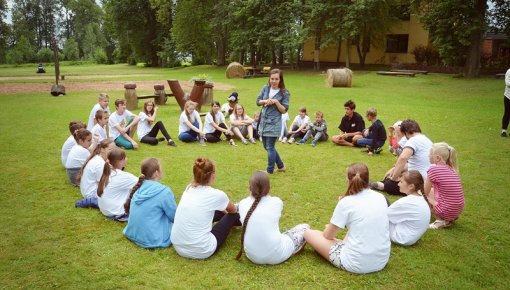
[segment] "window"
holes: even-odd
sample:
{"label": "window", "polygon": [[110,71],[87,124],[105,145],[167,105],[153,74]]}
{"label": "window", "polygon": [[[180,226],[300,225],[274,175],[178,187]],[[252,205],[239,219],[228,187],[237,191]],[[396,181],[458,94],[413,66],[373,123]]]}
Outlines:
{"label": "window", "polygon": [[387,42],[386,43],[386,52],[389,53],[407,53],[408,51],[408,41],[409,35],[407,34],[388,34],[386,38]]}

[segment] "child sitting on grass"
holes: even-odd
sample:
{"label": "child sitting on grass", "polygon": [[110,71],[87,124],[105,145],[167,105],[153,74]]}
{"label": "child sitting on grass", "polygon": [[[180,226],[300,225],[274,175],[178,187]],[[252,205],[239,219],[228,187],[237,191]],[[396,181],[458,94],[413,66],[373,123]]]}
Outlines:
{"label": "child sitting on grass", "polygon": [[131,189],[130,194],[124,205],[125,212],[129,215],[127,226],[124,228],[123,233],[127,238],[143,248],[165,248],[171,245],[170,233],[173,225],[176,208],[176,203],[172,190],[159,182],[163,174],[160,162],[157,158],[149,158],[142,161],[141,166],[141,174],[136,185]]}
{"label": "child sitting on grass", "polygon": [[388,139],[390,144],[389,145],[389,150],[393,155],[398,156],[400,155],[404,147],[407,140],[407,139],[402,133],[400,129],[400,128],[402,121],[398,121],[388,128],[389,135]]}
{"label": "child sitting on grass", "polygon": [[116,111],[112,113],[109,119],[109,127],[110,137],[114,140],[116,145],[123,148],[128,149],[137,149],[138,145],[133,139],[134,133],[136,130],[140,118],[128,110],[126,108],[126,104],[125,100],[121,99],[117,99],[115,102]]}
{"label": "child sitting on grass", "polygon": [[286,136],[287,137],[284,137],[282,141],[283,143],[287,142],[291,144],[298,138],[302,138],[306,134],[308,129],[308,125],[310,124],[310,118],[308,117],[306,107],[301,107],[299,110],[299,114],[296,116],[291,125],[291,129]]}
{"label": "child sitting on grass", "polygon": [[315,117],[316,121],[310,125],[310,127],[305,135],[302,140],[298,141],[296,144],[298,145],[305,144],[309,138],[313,135],[314,137],[311,143],[312,146],[315,147],[318,141],[324,141],[328,140],[327,127],[326,120],[324,120],[324,115],[321,111],[317,111],[316,113],[315,111]]}
{"label": "child sitting on grass", "polygon": [[108,123],[109,118],[109,114],[108,111],[104,110],[97,110],[95,116],[95,120],[96,124],[92,128],[91,132],[93,135],[98,137],[98,143],[104,142],[102,141],[106,139],[107,139],[107,135],[106,126]]}
{"label": "child sitting on grass", "polygon": [[432,229],[439,229],[449,227],[454,221],[458,219],[464,207],[464,195],[460,177],[458,173],[457,162],[457,154],[455,149],[446,143],[443,142],[432,144],[429,155],[431,165],[427,171],[428,178],[425,183],[425,192],[428,201],[436,218],[436,220],[428,227]]}
{"label": "child sitting on grass", "polygon": [[280,233],[279,222],[284,204],[280,198],[269,195],[270,189],[269,175],[263,171],[258,171],[252,174],[249,182],[251,195],[239,202],[239,214],[243,225],[241,235],[241,248],[236,258],[238,260],[242,257],[243,249],[250,261],[257,264],[277,264],[282,263],[301,250],[305,244],[303,232],[311,227],[306,224],[300,224],[289,230],[284,233]]}
{"label": "child sitting on grass", "polygon": [[110,115],[109,104],[109,98],[108,94],[104,93],[100,93],[98,97],[98,103],[95,104],[90,113],[87,126],[87,130],[91,131],[94,126],[96,123],[97,119],[95,119],[96,115],[96,112],[100,110],[106,110]]}
{"label": "child sitting on grass", "polygon": [[71,149],[71,148],[77,144],[77,142],[74,134],[77,130],[86,128],[86,124],[80,121],[72,121],[69,123],[69,127],[70,135],[66,140],[63,145],[61,151],[61,161],[63,166],[65,167],[68,156]]}
{"label": "child sitting on grass", "polygon": [[371,156],[375,153],[375,154],[379,154],[383,150],[383,146],[387,138],[386,132],[385,128],[383,124],[377,117],[377,110],[374,108],[369,108],[366,113],[367,119],[373,124],[367,129],[363,130],[363,137],[357,140],[357,146],[362,147],[368,147],[368,155]]}
{"label": "child sitting on grass", "polygon": [[70,182],[76,186],[80,186],[76,178],[83,165],[97,145],[97,137],[92,136],[91,132],[83,128],[78,130],[74,134],[77,144],[72,147],[67,158],[65,168],[66,166],[66,172]]}

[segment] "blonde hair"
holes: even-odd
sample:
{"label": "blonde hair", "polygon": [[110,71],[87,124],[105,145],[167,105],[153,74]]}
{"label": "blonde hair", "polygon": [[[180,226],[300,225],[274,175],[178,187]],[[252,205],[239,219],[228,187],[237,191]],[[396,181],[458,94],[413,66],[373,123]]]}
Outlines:
{"label": "blonde hair", "polygon": [[234,107],[234,112],[233,112],[236,119],[238,119],[237,108],[239,107],[243,109],[243,115],[241,117],[243,120],[246,115],[246,111],[245,113],[244,105],[243,107],[242,105],[238,103],[238,105],[237,103]]}
{"label": "blonde hair", "polygon": [[320,111],[316,111],[315,113],[315,117],[319,117],[323,119],[324,117],[324,113]]}
{"label": "blonde hair", "polygon": [[376,117],[377,115],[377,110],[375,108],[371,107],[367,109],[366,114],[367,116]]}
{"label": "blonde hair", "polygon": [[195,109],[196,109],[197,103],[193,101],[189,100],[184,104],[184,111],[189,121],[191,122],[191,117],[187,110],[188,108],[193,107]]}
{"label": "blonde hair", "polygon": [[105,93],[100,93],[98,96],[98,100],[103,100],[108,99],[109,101],[109,95]]}
{"label": "blonde hair", "polygon": [[455,148],[449,145],[445,142],[441,142],[437,143],[434,143],[431,148],[431,154],[434,155],[441,157],[449,167],[458,172],[457,155]]}

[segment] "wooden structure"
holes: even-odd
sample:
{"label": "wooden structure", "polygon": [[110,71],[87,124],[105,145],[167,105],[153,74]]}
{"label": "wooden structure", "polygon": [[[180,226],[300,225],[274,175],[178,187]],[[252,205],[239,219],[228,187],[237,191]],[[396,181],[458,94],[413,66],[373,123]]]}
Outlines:
{"label": "wooden structure", "polygon": [[413,77],[417,74],[416,73],[408,72],[403,72],[385,71],[378,71],[377,74],[379,75],[396,76],[408,76]]}
{"label": "wooden structure", "polygon": [[258,68],[256,67],[243,67],[245,74],[244,78],[263,77],[268,76],[271,68],[269,67]]}
{"label": "wooden structure", "polygon": [[134,110],[138,108],[138,99],[145,99],[154,98],[154,100],[156,105],[164,105],[169,97],[173,96],[173,94],[169,94],[165,93],[164,89],[164,85],[160,84],[154,84],[154,95],[144,95],[138,96],[136,92],[136,83],[126,83],[124,86],[125,90],[126,108],[129,110]]}
{"label": "wooden structure", "polygon": [[497,78],[499,78],[504,79],[505,77],[505,73],[499,73],[494,76]]}
{"label": "wooden structure", "polygon": [[184,105],[186,101],[191,100],[197,103],[197,111],[200,111],[203,104],[211,104],[213,101],[213,85],[204,81],[195,81],[191,92],[188,94],[185,93],[177,80],[173,79],[171,80],[167,80],[168,83],[173,96],[174,96],[181,109],[181,111],[184,110]]}
{"label": "wooden structure", "polygon": [[390,72],[394,72],[407,73],[422,74],[427,75],[428,73],[428,71],[422,70],[413,70],[397,69],[391,69]]}

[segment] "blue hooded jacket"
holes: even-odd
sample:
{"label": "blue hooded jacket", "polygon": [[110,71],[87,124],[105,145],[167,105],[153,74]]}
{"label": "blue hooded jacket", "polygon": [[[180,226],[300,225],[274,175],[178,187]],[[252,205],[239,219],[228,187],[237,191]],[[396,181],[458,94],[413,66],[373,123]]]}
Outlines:
{"label": "blue hooded jacket", "polygon": [[140,187],[134,194],[131,200],[129,217],[127,226],[123,230],[124,235],[130,240],[144,248],[164,248],[171,245],[170,233],[173,225],[176,208],[176,204],[174,194],[170,188],[158,182],[150,180],[145,180]]}

